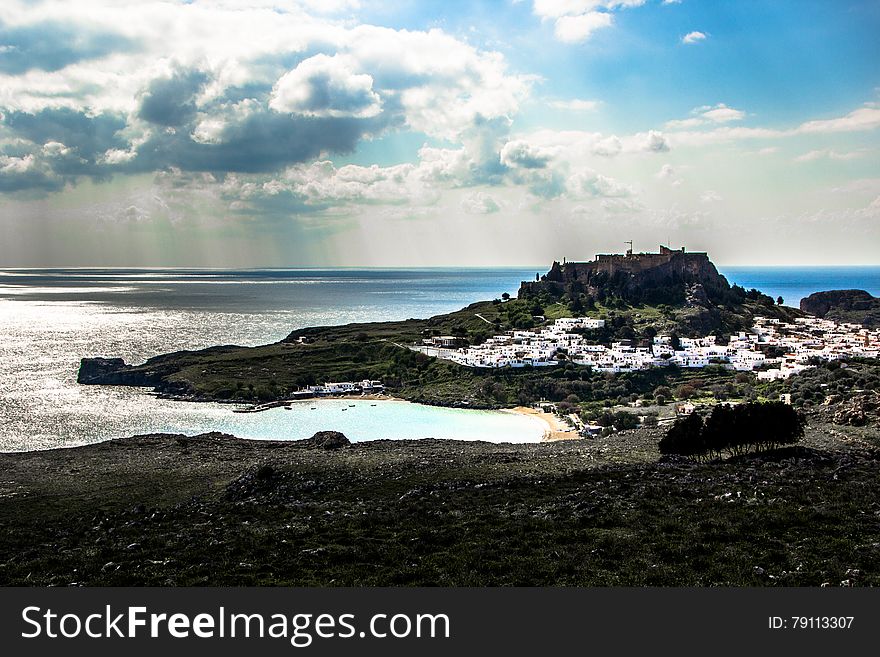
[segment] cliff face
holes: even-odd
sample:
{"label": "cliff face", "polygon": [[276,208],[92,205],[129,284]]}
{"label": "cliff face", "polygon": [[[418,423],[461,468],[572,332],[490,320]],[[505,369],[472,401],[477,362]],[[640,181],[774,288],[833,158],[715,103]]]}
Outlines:
{"label": "cliff face", "polygon": [[812,294],[800,302],[800,309],[805,312],[821,318],[826,318],[834,321],[861,324],[867,327],[880,326],[880,299],[863,290],[831,290]]}
{"label": "cliff face", "polygon": [[191,391],[184,382],[167,380],[169,376],[192,364],[202,358],[226,354],[245,348],[232,346],[219,346],[197,351],[180,351],[154,357],[139,365],[129,365],[121,358],[109,358],[97,357],[81,359],[77,383],[89,385],[116,385],[152,387],[158,392],[169,394],[187,394]]}
{"label": "cliff face", "polygon": [[587,262],[554,263],[549,272],[538,281],[522,283],[519,293],[521,298],[547,293],[555,297],[567,296],[572,299],[584,294],[597,298],[614,295],[631,302],[664,303],[684,303],[689,296],[704,297],[707,302],[718,300],[730,289],[728,282],[718,271],[705,253],[688,253],[661,248],[661,253],[654,254],[598,255],[596,260]]}

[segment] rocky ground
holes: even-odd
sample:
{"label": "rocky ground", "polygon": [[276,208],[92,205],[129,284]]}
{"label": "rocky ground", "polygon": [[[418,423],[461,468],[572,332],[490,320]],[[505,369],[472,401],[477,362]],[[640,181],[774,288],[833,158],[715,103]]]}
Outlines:
{"label": "rocky ground", "polygon": [[338,435],[324,434],[299,442],[245,441],[221,434],[141,436],[73,449],[0,455],[0,584],[9,585],[610,585],[880,585],[880,472],[877,425],[839,426],[816,413],[801,447],[706,464],[658,459],[656,429],[623,432],[603,439],[520,445],[428,440],[349,443]]}

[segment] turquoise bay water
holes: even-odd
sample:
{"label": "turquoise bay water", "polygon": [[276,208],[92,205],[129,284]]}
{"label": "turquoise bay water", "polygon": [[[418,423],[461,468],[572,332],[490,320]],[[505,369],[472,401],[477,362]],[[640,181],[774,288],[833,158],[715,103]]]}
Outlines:
{"label": "turquoise bay water", "polygon": [[422,437],[453,437],[499,441],[539,440],[535,419],[507,414],[387,404],[336,412],[329,401],[302,417],[298,411],[278,410],[255,414],[234,414],[230,405],[200,404],[159,400],[142,389],[77,385],[76,378],[80,358],[90,356],[122,357],[132,364],[161,353],[224,344],[255,345],[277,341],[297,327],[424,317],[456,310],[476,300],[515,294],[521,280],[535,277],[534,269],[471,270],[267,270],[263,271],[55,269],[0,271],[0,451],[42,449],[76,445],[149,432],[197,433],[212,430],[226,431],[242,437],[289,439],[308,437],[318,430],[341,428],[350,439]]}
{"label": "turquoise bay water", "polygon": [[[168,427],[187,426],[190,432],[223,431],[243,438],[280,440],[308,438],[318,431],[329,430],[340,431],[353,441],[384,439],[430,438],[470,440],[502,440],[506,442],[532,442],[540,440],[546,426],[538,419],[509,412],[486,411],[433,407],[396,400],[326,399],[294,402],[289,408],[274,408],[256,413],[235,413],[225,404],[199,404],[193,413],[193,404],[163,402],[150,397],[156,403],[151,416],[146,421],[150,432],[169,431]],[[127,429],[129,433],[135,430],[133,426]]]}
{"label": "turquoise bay water", "polygon": [[[75,380],[80,358],[88,356],[122,357],[134,363],[164,352],[223,344],[254,345],[277,341],[297,327],[424,317],[456,310],[472,302],[516,293],[521,280],[533,280],[540,267],[495,269],[287,270],[52,269],[0,271],[0,451],[59,448],[154,431],[192,434],[210,430],[226,431],[243,437],[289,439],[307,437],[319,429],[340,429],[352,439],[447,437],[501,441],[537,440],[540,423],[533,418],[496,413],[384,403],[342,411],[329,401],[290,411],[279,409],[257,414],[234,414],[228,405],[160,401],[143,389],[77,385]],[[748,288],[755,287],[796,307],[801,297],[818,290],[860,288],[880,296],[880,267],[787,268],[721,267],[729,280]]]}

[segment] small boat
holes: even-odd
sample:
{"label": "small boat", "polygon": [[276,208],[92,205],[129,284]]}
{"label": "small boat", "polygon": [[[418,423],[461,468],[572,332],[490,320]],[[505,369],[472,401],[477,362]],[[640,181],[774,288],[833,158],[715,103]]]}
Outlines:
{"label": "small boat", "polygon": [[348,410],[347,408],[343,408],[340,410],[344,411]]}
{"label": "small boat", "polygon": [[350,407],[355,407],[355,404],[350,404],[349,407],[352,408]]}
{"label": "small boat", "polygon": [[310,410],[316,410],[316,407],[311,407]]}
{"label": "small boat", "polygon": [[375,404],[371,404],[372,407],[374,407],[378,405],[374,403]]}

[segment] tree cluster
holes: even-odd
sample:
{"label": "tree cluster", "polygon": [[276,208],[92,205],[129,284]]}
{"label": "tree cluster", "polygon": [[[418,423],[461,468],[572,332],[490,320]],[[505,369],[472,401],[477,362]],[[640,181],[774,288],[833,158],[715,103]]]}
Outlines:
{"label": "tree cluster", "polygon": [[668,456],[672,454],[700,459],[718,457],[725,451],[732,455],[741,454],[751,451],[763,451],[797,443],[804,434],[804,419],[791,405],[780,402],[754,402],[735,406],[716,405],[706,420],[696,413],[677,420],[670,428],[659,444],[660,453]]}

